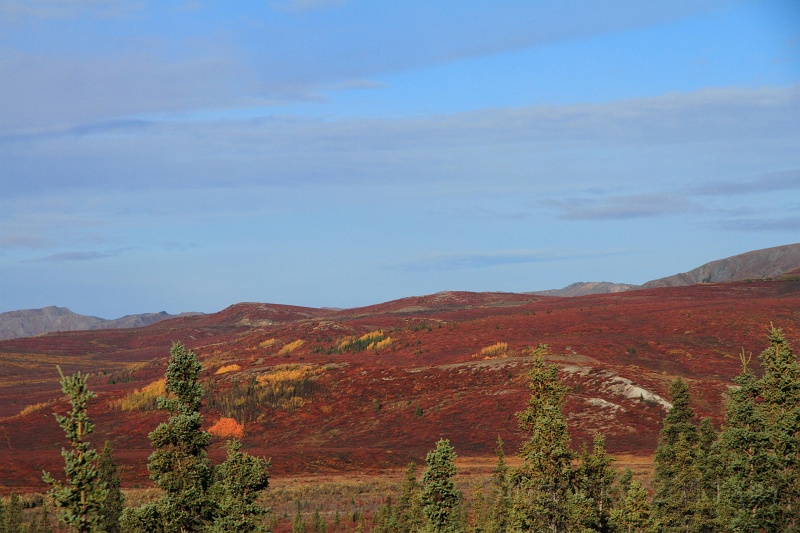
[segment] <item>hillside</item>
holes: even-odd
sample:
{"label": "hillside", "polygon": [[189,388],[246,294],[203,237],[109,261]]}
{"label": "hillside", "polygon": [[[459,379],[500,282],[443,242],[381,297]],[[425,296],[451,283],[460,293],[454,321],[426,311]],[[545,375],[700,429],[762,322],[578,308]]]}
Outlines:
{"label": "hillside", "polygon": [[740,281],[748,279],[761,279],[778,276],[800,267],[800,243],[753,251],[723,259],[710,262],[687,272],[650,281],[642,285],[643,288],[685,286],[700,283],[711,283],[731,281]]}
{"label": "hillside", "polygon": [[551,296],[568,297],[621,292],[643,288],[686,286],[700,283],[738,281],[750,279],[762,279],[783,275],[800,268],[800,243],[757,250],[710,262],[687,272],[652,280],[640,285],[604,282],[577,282],[560,289],[537,291],[531,294]]}
{"label": "hillside", "polygon": [[[524,407],[528,395],[525,374],[533,354],[539,353],[560,366],[562,379],[572,388],[566,407],[576,448],[602,431],[612,453],[650,455],[654,449],[665,409],[668,384],[678,375],[690,383],[697,413],[721,421],[726,390],[739,370],[739,351],[762,352],[769,322],[783,328],[793,346],[800,347],[800,281],[790,275],[783,279],[660,288],[560,299],[528,294],[451,292],[408,298],[357,309],[335,310],[253,303],[237,304],[215,314],[176,318],[136,329],[67,332],[0,342],[0,479],[6,490],[43,489],[39,472],[59,469],[64,438],[51,413],[67,409],[58,387],[57,364],[66,372],[92,371],[91,387],[99,395],[89,408],[97,427],[96,443],[114,442],[126,486],[147,486],[146,459],[151,450],[146,436],[165,416],[146,407],[147,387],[163,376],[171,342],[180,340],[197,352],[204,366],[206,428],[228,415],[245,424],[244,445],[252,453],[271,457],[275,476],[380,469],[420,461],[440,436],[451,439],[460,457],[491,458],[497,436],[503,437],[511,454],[523,440],[512,415]],[[216,438],[212,453],[221,456],[223,439]]]}

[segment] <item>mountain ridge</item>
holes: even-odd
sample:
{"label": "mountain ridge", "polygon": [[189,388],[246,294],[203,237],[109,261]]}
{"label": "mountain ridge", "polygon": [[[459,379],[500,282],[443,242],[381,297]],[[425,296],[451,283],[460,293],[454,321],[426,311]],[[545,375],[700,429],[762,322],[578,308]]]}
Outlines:
{"label": "mountain ridge", "polygon": [[755,250],[709,262],[689,271],[651,280],[640,285],[606,282],[575,282],[563,288],[531,292],[539,295],[565,297],[583,296],[591,294],[602,294],[622,292],[632,290],[665,287],[679,287],[702,283],[712,283],[738,281],[750,279],[763,279],[787,274],[794,270],[800,269],[800,243],[785,245]]}
{"label": "mountain ridge", "polygon": [[[751,251],[707,263],[687,272],[652,280],[640,285],[608,282],[577,282],[560,289],[527,292],[521,294],[556,297],[575,297],[602,294],[611,294],[633,290],[667,287],[678,287],[696,284],[761,279],[787,274],[800,268],[800,243],[796,243]],[[39,309],[30,309],[0,313],[0,340],[29,337],[52,332],[145,327],[163,320],[199,315],[203,313],[183,313],[172,315],[165,312],[126,315],[116,319],[106,319],[74,313],[65,307],[51,306]],[[432,302],[442,303],[446,306],[472,305],[459,298],[472,298],[463,295],[474,294],[464,291],[447,291],[431,295],[406,297],[395,301],[371,305],[363,309],[391,307],[391,313],[414,313],[422,311]],[[342,311],[354,312],[358,310],[317,309],[275,304],[264,308],[278,315],[258,318],[265,324],[269,321],[282,321],[281,317],[301,313],[309,318]],[[483,305],[513,305],[511,293],[495,293],[497,302]],[[408,304],[397,308],[396,302],[402,301]]]}
{"label": "mountain ridge", "polygon": [[185,316],[195,315],[199,313],[182,313],[174,315],[165,312],[134,314],[128,315],[115,319],[105,319],[93,316],[77,314],[65,307],[50,306],[38,309],[27,309],[0,313],[0,340],[28,337],[61,331],[75,331],[105,329],[134,328],[147,326],[163,320]]}

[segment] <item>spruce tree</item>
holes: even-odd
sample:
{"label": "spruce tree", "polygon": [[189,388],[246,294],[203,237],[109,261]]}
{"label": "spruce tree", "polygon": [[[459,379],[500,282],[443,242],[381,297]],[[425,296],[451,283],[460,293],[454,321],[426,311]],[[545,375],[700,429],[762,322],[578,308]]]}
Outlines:
{"label": "spruce tree", "polygon": [[138,533],[186,533],[203,531],[213,519],[214,507],[208,491],[212,482],[212,468],[206,450],[210,442],[210,434],[201,429],[202,419],[199,411],[203,392],[198,380],[201,368],[195,354],[179,343],[174,343],[170,351],[171,356],[166,373],[166,391],[168,396],[158,398],[159,408],[170,413],[168,421],[159,425],[149,436],[152,446],[156,449],[147,460],[151,478],[162,491],[162,497],[155,503],[124,511],[121,521],[125,530]]}
{"label": "spruce tree", "polygon": [[489,500],[489,519],[486,529],[487,533],[503,533],[507,530],[509,514],[511,507],[511,495],[509,482],[510,472],[505,460],[504,445],[503,441],[498,437],[496,451],[497,463],[493,473],[492,482],[492,487]]}
{"label": "spruce tree", "polygon": [[19,495],[16,493],[11,493],[5,511],[5,521],[4,525],[5,529],[5,533],[22,533],[22,506]]}
{"label": "spruce tree", "polygon": [[114,461],[113,449],[111,445],[110,441],[106,441],[98,460],[98,477],[100,482],[104,484],[108,491],[103,505],[101,509],[101,524],[102,530],[106,533],[118,533],[121,531],[119,521],[121,515],[124,508],[124,496],[120,488],[121,484],[117,466]]}
{"label": "spruce tree", "polygon": [[774,482],[778,491],[779,525],[780,531],[800,531],[800,362],[793,353],[781,329],[771,327],[769,335],[770,346],[759,356],[765,374],[759,382],[761,401],[759,408],[764,412],[764,422],[773,455],[778,464],[774,472]]}
{"label": "spruce tree", "polygon": [[247,533],[267,533],[263,522],[269,511],[256,502],[261,491],[267,487],[269,477],[267,473],[269,462],[261,458],[251,456],[241,451],[241,443],[235,439],[227,443],[227,460],[214,468],[214,483],[211,495],[216,504],[216,511],[213,523],[208,530],[211,533],[226,533],[232,531]]}
{"label": "spruce tree", "polygon": [[695,447],[698,441],[698,431],[693,423],[694,411],[689,407],[690,397],[688,385],[678,377],[670,387],[672,406],[663,423],[655,456],[655,468],[653,509],[657,532],[676,532],[689,531],[693,522],[700,493],[700,476],[695,463]]}
{"label": "spruce tree", "polygon": [[650,530],[651,526],[651,512],[646,490],[638,480],[632,480],[623,495],[619,503],[610,512],[609,521],[613,531],[620,533],[642,533]]}
{"label": "spruce tree", "polygon": [[398,529],[401,532],[416,532],[422,528],[424,516],[422,512],[421,491],[421,486],[417,479],[417,465],[413,462],[408,465],[406,470],[404,480],[401,487],[401,493],[397,505]]}
{"label": "spruce tree", "polygon": [[779,470],[777,459],[771,452],[771,445],[763,411],[757,404],[760,393],[759,382],[747,367],[747,361],[742,357],[743,372],[733,380],[739,387],[730,392],[724,426],[716,446],[723,468],[718,515],[718,522],[722,531],[737,531],[745,533],[764,531],[780,531],[780,509],[778,505],[778,486],[775,478]]}
{"label": "spruce tree", "polygon": [[570,439],[563,410],[564,399],[569,389],[559,381],[557,366],[553,365],[545,366],[543,359],[537,356],[529,373],[531,395],[526,410],[517,413],[520,428],[532,435],[523,445],[520,452],[523,463],[514,473],[516,489],[509,518],[510,527],[515,530],[528,531],[564,531],[567,527],[570,512],[568,498],[572,473],[571,462],[575,455],[570,448]]}
{"label": "spruce tree", "polygon": [[59,367],[62,390],[68,397],[72,410],[67,416],[55,415],[57,421],[64,431],[71,445],[72,450],[61,449],[65,464],[66,483],[62,484],[45,471],[43,480],[50,485],[50,494],[58,511],[58,519],[67,526],[71,532],[86,533],[102,531],[100,511],[107,494],[107,489],[99,478],[97,466],[98,453],[86,439],[93,432],[94,426],[87,414],[88,401],[96,396],[87,388],[87,377],[79,372],[66,378]]}
{"label": "spruce tree", "polygon": [[611,465],[614,459],[607,454],[605,448],[605,438],[601,435],[595,435],[592,453],[582,452],[580,464],[574,474],[572,493],[577,496],[574,505],[578,506],[585,505],[586,509],[579,512],[577,516],[581,517],[580,523],[574,525],[574,528],[595,531],[608,531],[609,518],[612,505],[612,486],[616,475]]}
{"label": "spruce tree", "polygon": [[448,439],[440,439],[437,443],[435,449],[429,452],[426,457],[427,468],[423,474],[421,498],[423,513],[426,519],[425,531],[431,533],[455,532],[461,530],[460,516],[462,497],[460,492],[455,486],[453,479],[456,473],[455,461],[456,454]]}

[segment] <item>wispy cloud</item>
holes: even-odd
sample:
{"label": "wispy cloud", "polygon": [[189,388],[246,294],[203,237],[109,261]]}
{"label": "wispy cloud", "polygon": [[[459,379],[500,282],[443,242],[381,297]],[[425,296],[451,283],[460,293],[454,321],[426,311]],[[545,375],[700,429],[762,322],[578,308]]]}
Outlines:
{"label": "wispy cloud", "polygon": [[404,263],[392,266],[390,269],[417,272],[444,271],[466,269],[486,268],[505,265],[518,264],[551,262],[572,259],[612,255],[619,252],[587,253],[579,253],[554,250],[530,250],[522,249],[519,250],[478,251],[435,254],[414,258]]}
{"label": "wispy cloud", "polygon": [[689,190],[692,194],[712,196],[743,195],[758,193],[767,193],[781,191],[800,191],[800,169],[792,169],[785,171],[766,174],[753,179],[739,180],[719,181],[699,186]]}
{"label": "wispy cloud", "polygon": [[794,232],[795,235],[800,234],[800,216],[791,216],[787,217],[765,218],[751,218],[729,219],[713,223],[712,227],[719,230],[743,232]]}
{"label": "wispy cloud", "polygon": [[577,198],[566,200],[549,200],[544,203],[560,211],[560,218],[567,220],[619,220],[656,217],[692,212],[698,212],[704,210],[703,206],[684,197],[676,194],[641,194],[631,195],[613,196],[595,199]]}
{"label": "wispy cloud", "polygon": [[78,251],[62,252],[31,260],[31,262],[44,262],[48,263],[71,262],[93,261],[118,256],[127,251],[135,249],[137,247],[126,247],[118,249],[100,252],[98,251]]}
{"label": "wispy cloud", "polygon": [[46,248],[54,244],[53,240],[38,234],[24,233],[11,233],[9,234],[0,235],[0,250],[17,248],[28,249],[37,249]]}

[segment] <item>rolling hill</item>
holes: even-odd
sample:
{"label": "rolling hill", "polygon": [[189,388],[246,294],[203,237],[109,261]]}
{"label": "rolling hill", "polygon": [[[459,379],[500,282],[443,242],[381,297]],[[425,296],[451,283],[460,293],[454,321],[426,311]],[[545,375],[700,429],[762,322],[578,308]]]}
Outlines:
{"label": "rolling hill", "polygon": [[[99,395],[89,408],[97,427],[96,444],[108,439],[114,443],[126,487],[147,486],[146,460],[151,451],[147,436],[166,416],[147,407],[148,392],[163,375],[171,342],[180,341],[196,351],[204,367],[202,382],[207,392],[204,413],[207,428],[226,416],[244,424],[247,451],[272,458],[274,475],[316,474],[333,471],[369,471],[420,461],[440,436],[450,439],[460,457],[491,458],[497,436],[501,436],[511,454],[525,437],[516,427],[514,413],[524,408],[528,396],[526,371],[536,353],[559,365],[562,379],[571,387],[566,409],[576,448],[600,432],[606,434],[609,451],[647,456],[653,452],[666,407],[668,384],[678,375],[690,383],[696,411],[720,424],[727,388],[740,369],[739,351],[758,353],[765,348],[769,323],[783,328],[790,342],[800,347],[800,278],[789,274],[782,278],[659,288],[565,298],[528,294],[449,292],[407,298],[356,309],[332,310],[259,303],[237,304],[217,313],[168,319],[141,328],[66,332],[0,341],[0,481],[6,490],[43,490],[40,471],[61,469],[64,438],[51,413],[67,410],[59,389],[57,365],[67,374],[79,370],[93,373],[89,385]],[[222,456],[223,437],[217,437],[211,455]]]}

